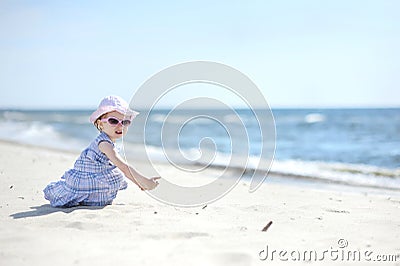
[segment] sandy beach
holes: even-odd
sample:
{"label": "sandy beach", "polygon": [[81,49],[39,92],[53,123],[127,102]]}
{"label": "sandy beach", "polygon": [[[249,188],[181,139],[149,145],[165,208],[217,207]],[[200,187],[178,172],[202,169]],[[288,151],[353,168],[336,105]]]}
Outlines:
{"label": "sandy beach", "polygon": [[[286,185],[267,181],[254,193],[248,193],[248,183],[241,181],[226,197],[206,206],[191,208],[180,208],[166,205],[154,200],[131,183],[127,190],[120,192],[112,205],[100,208],[90,207],[79,207],[66,209],[52,208],[43,197],[42,189],[50,182],[58,179],[74,162],[78,154],[0,141],[0,183],[0,220],[0,265],[220,265],[281,265],[288,262],[295,264],[336,265],[343,263],[350,265],[400,265],[400,245],[400,198],[398,194],[357,192],[357,190],[332,191],[303,186]],[[352,251],[360,253],[360,258],[347,263],[346,255]],[[317,261],[304,259],[303,254],[313,251],[317,254]],[[271,222],[270,226],[263,232],[264,227]],[[136,167],[140,169],[141,163],[137,162]]]}

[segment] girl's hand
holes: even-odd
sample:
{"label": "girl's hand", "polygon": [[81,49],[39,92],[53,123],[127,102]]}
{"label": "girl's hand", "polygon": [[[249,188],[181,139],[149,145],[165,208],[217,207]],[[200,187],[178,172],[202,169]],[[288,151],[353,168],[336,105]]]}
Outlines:
{"label": "girl's hand", "polygon": [[160,182],[156,181],[162,177],[152,177],[152,178],[144,180],[146,182],[141,182],[140,185],[141,190],[151,190],[157,187],[159,183]]}
{"label": "girl's hand", "polygon": [[126,163],[122,157],[118,154],[110,142],[101,142],[99,145],[99,149],[109,158],[111,162],[119,168],[124,174],[128,178],[134,183],[139,186],[142,190],[151,190],[155,188],[158,184],[157,180],[161,177],[154,177],[149,179],[145,177],[139,173],[132,167]]}

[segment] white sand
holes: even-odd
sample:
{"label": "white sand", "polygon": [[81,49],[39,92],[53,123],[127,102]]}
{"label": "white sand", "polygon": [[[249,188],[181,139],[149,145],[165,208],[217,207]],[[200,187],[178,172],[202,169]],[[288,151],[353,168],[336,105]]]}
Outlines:
{"label": "white sand", "polygon": [[[0,190],[0,265],[211,265],[282,265],[278,252],[285,249],[288,253],[281,253],[281,258],[291,260],[290,251],[315,251],[321,259],[325,250],[332,251],[338,250],[368,252],[370,260],[376,259],[376,255],[400,254],[400,197],[391,195],[324,191],[308,188],[266,183],[254,193],[247,193],[248,185],[242,182],[223,198],[205,208],[177,208],[160,203],[139,190],[131,183],[128,189],[120,192],[113,205],[102,208],[83,207],[66,209],[51,208],[43,197],[42,189],[51,181],[57,180],[75,161],[77,154],[0,142]],[[400,257],[394,262],[379,263],[368,262],[363,255],[360,262],[346,263],[350,265],[400,265]],[[341,257],[335,261],[326,252],[324,261],[310,262],[314,265],[339,265]],[[266,261],[259,260],[259,253],[268,246],[268,251],[277,250],[271,262],[271,253]],[[338,245],[339,238],[348,241],[348,247],[341,249]],[[270,221],[274,222],[265,233],[260,230]],[[293,264],[311,264],[304,260]]]}

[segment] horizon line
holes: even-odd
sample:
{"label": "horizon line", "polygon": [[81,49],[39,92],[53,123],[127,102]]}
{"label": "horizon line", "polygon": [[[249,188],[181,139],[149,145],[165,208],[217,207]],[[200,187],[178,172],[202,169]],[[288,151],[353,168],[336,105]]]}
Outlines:
{"label": "horizon line", "polygon": [[[332,105],[326,106],[298,105],[300,106],[286,105],[277,105],[275,106],[269,106],[271,110],[288,109],[399,109],[400,105],[348,105],[338,106]],[[37,107],[33,106],[29,107],[14,107],[0,106],[0,111],[87,111],[96,110],[97,107],[68,106],[58,107],[50,107],[52,106],[44,107]],[[224,108],[207,108],[197,107],[199,108],[194,108],[178,109],[181,110],[199,110],[203,109],[214,110],[224,110]],[[163,107],[153,108],[153,110],[170,110],[174,107],[161,106]],[[250,109],[250,108],[243,106],[232,106],[233,109],[239,110]],[[143,107],[136,107],[135,110],[141,111],[148,109]],[[254,109],[263,109],[263,107],[255,107]]]}

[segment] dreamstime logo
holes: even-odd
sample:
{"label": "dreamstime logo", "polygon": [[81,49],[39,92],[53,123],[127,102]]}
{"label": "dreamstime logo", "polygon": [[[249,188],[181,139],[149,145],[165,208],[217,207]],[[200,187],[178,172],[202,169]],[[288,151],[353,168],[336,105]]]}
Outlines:
{"label": "dreamstime logo", "polygon": [[342,238],[337,241],[337,248],[331,247],[328,249],[320,251],[312,250],[302,250],[272,249],[267,245],[265,249],[261,250],[258,254],[260,260],[265,261],[294,261],[301,262],[322,261],[326,260],[337,261],[357,261],[380,262],[393,262],[400,261],[400,254],[379,254],[376,252],[369,250],[351,250],[347,249],[349,244],[347,240]]}
{"label": "dreamstime logo", "polygon": [[[142,145],[135,147],[135,154],[146,161],[152,167],[151,171],[154,176],[162,176],[159,186],[155,189],[147,192],[152,197],[162,202],[177,206],[199,206],[216,200],[227,194],[238,182],[245,172],[251,179],[249,192],[253,192],[258,189],[266,177],[273,161],[275,146],[275,125],[273,116],[268,104],[263,95],[254,83],[245,75],[236,69],[220,63],[204,61],[194,61],[171,66],[155,74],[143,84],[133,95],[130,104],[133,108],[139,103],[146,108],[139,114],[144,121],[143,129],[134,131],[135,139],[140,139]],[[228,159],[221,172],[216,179],[206,185],[196,186],[184,186],[171,182],[160,174],[149,153],[148,141],[150,137],[154,125],[151,118],[157,110],[157,105],[167,96],[183,86],[195,84],[217,86],[240,99],[248,111],[246,115],[253,120],[251,136],[249,136],[249,127],[247,122],[239,112],[221,98],[217,99],[205,96],[199,90],[190,95],[190,98],[177,103],[163,118],[161,129],[157,138],[161,143],[163,156],[170,166],[189,178],[195,174],[203,172],[215,164],[218,156],[218,143],[213,136],[205,134],[198,141],[197,156],[188,156],[181,146],[181,139],[191,137],[189,132],[185,131],[188,127],[200,122],[206,122],[219,128],[230,146],[226,155]],[[233,168],[242,169],[233,176],[229,169]],[[255,154],[252,144],[254,138],[258,140]],[[251,171],[249,171],[249,160],[251,147],[252,151]],[[178,116],[183,119],[176,122]]]}

